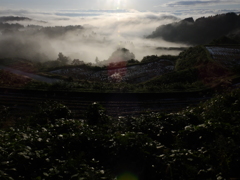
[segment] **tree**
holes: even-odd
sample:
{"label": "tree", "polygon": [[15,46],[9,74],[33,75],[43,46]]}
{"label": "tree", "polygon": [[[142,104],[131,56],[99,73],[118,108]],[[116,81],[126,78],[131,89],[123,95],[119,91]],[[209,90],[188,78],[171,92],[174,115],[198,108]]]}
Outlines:
{"label": "tree", "polygon": [[41,104],[38,106],[39,110],[39,111],[36,116],[36,121],[38,124],[55,123],[55,121],[56,119],[65,118],[69,117],[71,114],[71,110],[66,106],[56,101],[53,101],[49,100],[51,101],[46,101]]}
{"label": "tree", "polygon": [[99,64],[99,60],[97,56],[95,60],[96,64]]}
{"label": "tree", "polygon": [[114,62],[127,61],[131,59],[135,59],[135,55],[128,50],[129,49],[124,48],[120,48],[118,49],[112,53],[111,57],[107,60],[110,62]]}
{"label": "tree", "polygon": [[134,59],[131,59],[127,61],[128,66],[129,65],[132,64],[136,64],[141,63],[139,61]]}
{"label": "tree", "polygon": [[79,60],[80,59],[75,59],[72,61],[72,65],[80,65],[84,64],[84,62]]}
{"label": "tree", "polygon": [[66,65],[68,63],[69,59],[69,58],[63,55],[64,54],[60,52],[58,55],[58,57],[57,61],[61,62],[60,63],[60,65]]}
{"label": "tree", "polygon": [[107,122],[108,122],[109,118],[106,114],[106,111],[104,107],[103,109],[103,106],[97,102],[95,102],[91,104],[88,109],[86,116],[88,124],[92,125],[103,124]]}

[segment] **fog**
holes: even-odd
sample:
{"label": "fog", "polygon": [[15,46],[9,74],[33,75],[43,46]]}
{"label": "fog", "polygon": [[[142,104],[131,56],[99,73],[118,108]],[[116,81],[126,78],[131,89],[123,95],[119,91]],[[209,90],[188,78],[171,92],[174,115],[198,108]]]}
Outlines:
{"label": "fog", "polygon": [[[145,56],[150,55],[156,55],[171,54],[175,55],[179,53],[179,51],[165,51],[155,49],[158,47],[185,47],[188,45],[167,42],[161,39],[150,40],[145,38],[145,37],[153,32],[158,26],[178,21],[181,20],[176,17],[168,14],[164,14],[148,12],[136,12],[104,13],[100,14],[93,12],[85,12],[85,15],[76,13],[67,14],[63,12],[64,13],[52,14],[39,14],[24,16],[30,18],[33,20],[3,22],[2,28],[0,28],[0,57],[19,57],[39,61],[56,60],[59,52],[62,52],[63,54],[71,59],[79,59],[88,62],[95,62],[96,56],[100,61],[109,59],[112,53],[118,48],[126,48],[135,55],[135,59],[140,60]],[[22,25],[22,27],[15,28],[6,28],[7,23],[13,25],[17,23]]]}

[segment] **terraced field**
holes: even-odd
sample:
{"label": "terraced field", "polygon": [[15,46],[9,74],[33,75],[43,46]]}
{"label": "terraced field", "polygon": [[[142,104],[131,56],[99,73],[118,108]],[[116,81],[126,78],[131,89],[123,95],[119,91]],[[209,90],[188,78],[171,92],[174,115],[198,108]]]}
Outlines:
{"label": "terraced field", "polygon": [[223,64],[228,67],[234,67],[236,65],[240,65],[240,47],[238,46],[231,47],[231,46],[220,47],[216,46],[207,46],[206,48],[209,52],[214,60],[215,60]]}
{"label": "terraced field", "polygon": [[76,79],[85,79],[91,81],[112,82],[123,82],[138,83],[146,81],[154,77],[173,71],[174,67],[174,63],[172,61],[165,59],[160,59],[160,60],[144,64],[140,64],[131,66],[110,69],[98,71],[87,70],[83,68],[79,67],[74,67],[62,69],[55,70],[50,72],[51,74],[55,74],[72,77]]}
{"label": "terraced field", "polygon": [[23,116],[27,114],[31,114],[37,110],[37,106],[41,103],[48,100],[52,100],[57,101],[67,106],[72,112],[74,117],[83,117],[90,104],[94,102],[98,102],[106,108],[108,115],[115,116],[135,115],[146,112],[163,111],[168,112],[180,109],[190,105],[195,105],[201,101],[208,99],[208,98],[199,97],[198,95],[194,94],[192,95],[188,93],[178,97],[178,94],[138,94],[134,93],[130,94],[113,93],[109,94],[91,93],[82,93],[60,92],[48,92],[34,91],[20,90],[0,89],[0,105],[4,105],[11,108],[11,113],[19,116]]}

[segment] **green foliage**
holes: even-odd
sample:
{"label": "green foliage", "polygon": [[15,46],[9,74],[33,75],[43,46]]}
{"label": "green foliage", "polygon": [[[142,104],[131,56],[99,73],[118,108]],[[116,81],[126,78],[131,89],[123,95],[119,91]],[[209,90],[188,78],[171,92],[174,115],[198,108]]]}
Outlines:
{"label": "green foliage", "polygon": [[138,60],[132,59],[127,61],[127,66],[139,64],[140,62]]}
{"label": "green foliage", "polygon": [[41,64],[41,70],[44,71],[48,71],[58,69],[61,67],[64,68],[65,66],[65,68],[69,66],[68,63],[70,63],[71,59],[68,57],[64,55],[62,54],[64,53],[59,52],[58,57],[56,60],[52,60],[43,62]]}
{"label": "green foliage", "polygon": [[54,61],[47,61],[42,63],[43,65],[43,70],[46,70],[44,71],[51,69],[57,68],[61,67],[61,62],[57,60],[52,60]]}
{"label": "green foliage", "polygon": [[[67,119],[66,118],[70,117],[71,113],[71,112],[68,107],[56,101],[46,101],[44,102],[38,106],[38,113],[36,114],[36,118],[34,123],[44,124],[49,123],[54,123],[56,119],[63,118]],[[30,123],[32,123],[31,121]]]}
{"label": "green foliage", "polygon": [[152,56],[147,56],[143,57],[143,60],[142,58],[141,63],[145,63],[152,62],[159,60],[159,57],[156,55],[150,55]]}
{"label": "green foliage", "polygon": [[[24,127],[20,129],[16,128],[10,128],[7,132],[0,131],[1,140],[1,146],[0,150],[1,162],[0,166],[1,168],[0,175],[1,179],[96,179],[100,179],[108,176],[106,171],[98,164],[98,159],[94,159],[93,154],[87,154],[88,148],[94,148],[90,146],[94,144],[94,135],[89,136],[91,131],[87,126],[83,125],[81,121],[77,120],[66,120],[62,119],[56,121],[55,124],[48,124],[40,127]],[[13,143],[6,143],[10,141]]]}
{"label": "green foliage", "polygon": [[25,85],[24,88],[25,89],[30,89],[45,90],[50,89],[52,85],[45,82],[35,81],[31,81]]}
{"label": "green foliage", "polygon": [[86,115],[86,117],[88,124],[92,125],[103,124],[108,122],[109,121],[109,117],[106,114],[106,110],[97,102],[95,102],[91,104],[88,109]]}
{"label": "green foliage", "polygon": [[151,179],[155,180],[162,179],[224,179],[239,178],[240,174],[238,168],[240,165],[240,146],[239,142],[240,136],[240,90],[237,89],[227,93],[218,95],[202,103],[195,107],[189,107],[181,111],[172,113],[152,113],[136,116],[129,116],[112,118],[105,121],[106,114],[100,103],[95,103],[91,105],[88,111],[88,120],[59,119],[69,113],[62,104],[56,103],[45,103],[38,114],[32,118],[40,117],[48,119],[51,117],[53,121],[39,125],[35,120],[32,124],[27,123],[22,125],[0,130],[0,156],[1,160],[0,167],[0,177],[3,179],[90,179],[111,179],[123,177],[124,175],[134,177],[138,179]]}
{"label": "green foliage", "polygon": [[21,58],[1,58],[0,60],[0,64],[4,66],[11,67],[11,68],[21,70],[21,71],[33,73],[38,71],[42,68],[42,64],[40,62],[32,61],[27,59]]}
{"label": "green foliage", "polygon": [[206,88],[206,87],[203,83],[199,77],[199,72],[197,68],[191,68],[182,70],[178,71],[174,71],[166,74],[164,74],[161,76],[153,79],[147,82],[143,83],[149,90],[154,90],[157,92],[166,91],[170,91],[175,90],[182,91],[201,90]]}
{"label": "green foliage", "polygon": [[193,69],[187,69],[180,71],[176,71],[163,75],[158,79],[160,83],[177,83],[175,82],[184,83],[192,83],[197,81],[198,79],[198,70],[195,68],[191,68]]}
{"label": "green foliage", "polygon": [[[182,113],[187,114],[191,117],[193,116],[203,122],[196,125],[190,124],[184,128],[184,131],[180,132],[178,141],[183,148],[190,149],[193,156],[192,162],[199,163],[199,168],[203,169],[198,173],[204,175],[204,177],[208,176],[212,176],[212,178],[220,174],[226,178],[235,177],[239,177],[240,175],[236,170],[236,167],[239,167],[239,157],[236,155],[240,152],[238,140],[240,138],[240,134],[238,130],[240,123],[239,118],[240,120],[240,102],[239,104],[240,96],[240,91],[236,90],[225,95],[219,95],[208,101],[202,104],[198,107],[194,109],[187,109]],[[201,168],[205,166],[205,168]]]}
{"label": "green foliage", "polygon": [[6,106],[0,106],[0,128],[4,127],[5,123],[9,120],[10,112],[10,108]]}
{"label": "green foliage", "polygon": [[[177,60],[178,56],[168,55],[162,55],[161,54],[160,59],[165,59],[170,60],[174,62]],[[185,47],[184,49],[186,49]]]}
{"label": "green foliage", "polygon": [[18,88],[27,86],[32,80],[29,78],[22,76],[16,75],[10,72],[2,70],[0,70],[0,86],[3,87],[11,87]]}
{"label": "green foliage", "polygon": [[60,62],[60,66],[64,66],[65,65],[70,61],[68,57],[64,56],[61,52],[58,54],[57,62],[58,60]]}
{"label": "green foliage", "polygon": [[178,59],[177,59],[175,68],[178,72],[178,70],[183,70],[189,68],[193,68],[200,65],[208,63],[210,60],[206,51],[203,46],[197,46],[195,47],[191,47],[188,49],[180,53]]}
{"label": "green foliage", "polygon": [[225,36],[221,37],[217,39],[214,39],[213,41],[208,44],[212,45],[239,45],[240,43],[240,42],[239,42],[233,38]]}
{"label": "green foliage", "polygon": [[62,81],[56,82],[52,84],[49,86],[48,85],[48,90],[52,91],[51,90],[55,91],[56,90],[61,90],[59,91],[64,90],[62,91],[66,90],[70,91],[74,86],[74,83],[71,82],[71,78],[69,77],[66,81]]}

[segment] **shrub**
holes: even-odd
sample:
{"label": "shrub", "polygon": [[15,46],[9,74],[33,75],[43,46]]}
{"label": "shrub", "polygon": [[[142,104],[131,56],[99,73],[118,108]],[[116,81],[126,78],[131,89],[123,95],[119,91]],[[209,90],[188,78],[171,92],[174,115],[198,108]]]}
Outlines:
{"label": "shrub", "polygon": [[56,101],[46,101],[42,103],[38,106],[38,112],[36,115],[36,117],[35,122],[41,124],[50,123],[54,123],[56,119],[63,118],[67,119],[66,118],[70,117],[71,113],[71,112],[68,107]]}
{"label": "shrub", "polygon": [[86,117],[88,124],[92,125],[103,124],[107,122],[108,122],[109,118],[106,114],[106,110],[102,107],[102,105],[97,102],[95,102],[91,104],[88,109],[86,115]]}

